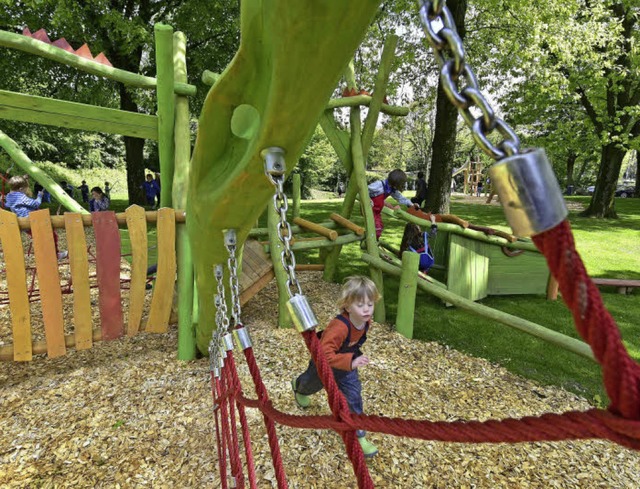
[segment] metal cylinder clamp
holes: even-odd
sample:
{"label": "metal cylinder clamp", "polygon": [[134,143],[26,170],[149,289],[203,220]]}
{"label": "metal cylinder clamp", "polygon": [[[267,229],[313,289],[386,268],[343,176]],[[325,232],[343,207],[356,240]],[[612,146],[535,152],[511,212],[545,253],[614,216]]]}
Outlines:
{"label": "metal cylinder clamp", "polygon": [[317,326],[318,322],[312,309],[305,295],[296,294],[287,301],[287,308],[294,325],[299,332],[305,332],[313,329]]}
{"label": "metal cylinder clamp", "polygon": [[252,345],[251,339],[248,330],[244,327],[233,330],[233,334],[238,344],[242,350],[244,350],[251,347]]}
{"label": "metal cylinder clamp", "polygon": [[233,341],[233,337],[232,333],[227,333],[222,337],[226,351],[230,351],[233,350],[234,346]]}
{"label": "metal cylinder clamp", "polygon": [[286,170],[285,153],[284,149],[277,147],[270,147],[263,150],[261,154],[265,162],[265,171],[272,176],[280,176],[285,174]]}
{"label": "metal cylinder clamp", "polygon": [[528,237],[548,230],[556,226],[566,219],[568,212],[558,182],[546,155],[543,149],[537,149],[520,153],[504,158],[490,168],[490,176],[502,204],[507,219],[515,235],[521,237]]}

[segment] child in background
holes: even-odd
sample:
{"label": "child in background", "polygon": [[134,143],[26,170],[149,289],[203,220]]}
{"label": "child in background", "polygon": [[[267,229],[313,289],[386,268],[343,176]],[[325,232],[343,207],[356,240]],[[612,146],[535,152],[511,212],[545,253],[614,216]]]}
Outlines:
{"label": "child in background", "polygon": [[111,189],[110,182],[106,181],[104,183],[104,195],[110,200],[111,197],[110,196]]}
{"label": "child in background", "polygon": [[401,256],[404,251],[411,251],[420,254],[419,270],[424,273],[427,273],[434,263],[433,253],[429,244],[429,238],[435,238],[437,231],[435,215],[430,214],[431,228],[429,232],[423,232],[418,224],[411,223],[407,223],[405,227],[401,243],[400,250]]}
{"label": "child in background", "polygon": [[100,187],[93,187],[91,190],[92,198],[89,202],[89,208],[90,212],[105,211],[109,209],[110,201],[106,196]]}
{"label": "child in background", "polygon": [[[11,190],[6,196],[5,207],[9,209],[19,217],[28,217],[31,211],[39,209],[42,201],[43,191],[38,192],[36,199],[33,199],[27,176],[15,176],[10,179],[8,183]],[[53,230],[53,237],[58,260],[62,260],[68,256],[68,251],[59,252],[58,247],[58,238],[57,233]],[[29,230],[26,232],[31,236],[31,231]]]}
{"label": "child in background", "polygon": [[413,203],[401,194],[407,180],[406,174],[401,169],[395,169],[390,172],[386,180],[379,180],[372,183],[368,186],[370,199],[371,198],[376,229],[376,239],[380,238],[384,225],[381,215],[383,207],[386,206],[392,209],[399,209],[399,206],[393,206],[385,202],[385,199],[390,196],[397,200],[400,204],[419,209],[419,205]]}
{"label": "child in background", "polygon": [[156,202],[156,196],[158,192],[157,184],[156,184],[152,175],[147,173],[146,180],[141,186],[144,190],[147,205],[151,206],[152,210],[156,208],[155,200]]}
{"label": "child in background", "polygon": [[85,204],[89,202],[89,188],[85,180],[82,180],[82,181],[81,185],[77,187],[81,192],[82,200]]}
{"label": "child in background", "polygon": [[[361,353],[360,347],[364,344],[374,309],[374,304],[381,297],[373,281],[362,276],[348,277],[342,288],[341,296],[338,302],[340,314],[333,319],[324,330],[318,333],[324,355],[332,369],[336,383],[346,399],[351,413],[358,414],[363,413],[362,388],[357,368],[369,364],[369,358]],[[296,403],[303,408],[309,407],[311,400],[309,396],[320,391],[323,387],[312,359],[306,371],[291,382]],[[365,438],[366,432],[358,430],[356,434],[366,457],[374,457],[379,450]]]}

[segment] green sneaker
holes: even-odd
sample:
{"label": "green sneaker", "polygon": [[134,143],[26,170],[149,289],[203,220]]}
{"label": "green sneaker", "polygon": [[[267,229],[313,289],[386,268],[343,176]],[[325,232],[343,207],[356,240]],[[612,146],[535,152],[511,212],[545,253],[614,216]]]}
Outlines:
{"label": "green sneaker", "polygon": [[305,395],[299,394],[296,390],[296,378],[293,378],[291,382],[291,386],[294,393],[294,397],[296,402],[298,406],[302,408],[306,408],[310,406],[311,402],[311,401],[310,397]]}
{"label": "green sneaker", "polygon": [[365,458],[371,458],[375,456],[378,452],[377,447],[366,439],[366,437],[359,437],[358,440],[360,444],[364,454]]}

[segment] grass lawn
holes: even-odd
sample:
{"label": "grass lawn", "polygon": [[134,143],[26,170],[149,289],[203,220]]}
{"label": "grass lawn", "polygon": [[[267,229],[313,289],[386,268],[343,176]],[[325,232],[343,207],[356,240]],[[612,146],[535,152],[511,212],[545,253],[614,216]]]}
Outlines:
{"label": "grass lawn", "polygon": [[[418,340],[438,342],[472,355],[486,358],[514,372],[542,383],[558,385],[587,398],[597,405],[607,404],[606,394],[602,385],[600,367],[595,363],[508,327],[455,308],[446,308],[440,301],[424,292],[418,291],[415,314],[414,337]],[[601,277],[623,277],[640,279],[640,241],[637,234],[640,229],[640,199],[616,199],[616,206],[619,216],[619,220],[602,220],[577,217],[578,209],[570,211],[570,218],[577,246],[590,275]],[[572,337],[579,338],[569,311],[561,301],[547,301],[543,295],[491,296],[480,302],[485,305],[529,320]],[[640,360],[640,292],[636,290],[630,295],[620,295],[614,289],[601,291],[604,302],[618,324],[627,349],[636,360]],[[453,198],[451,212],[474,223],[509,230],[501,207],[457,201]],[[344,246],[341,257],[338,280],[352,274],[367,274],[367,266],[359,260],[360,252],[359,243]],[[316,222],[326,220],[331,212],[339,211],[341,202],[337,200],[305,201],[302,205],[302,216]],[[397,311],[398,279],[385,275],[385,300],[388,322],[393,325]],[[404,223],[387,217],[385,223],[384,239],[399,246]],[[571,209],[588,204],[588,197],[572,197],[567,200]],[[303,254],[298,258],[300,263],[317,261],[317,251]],[[363,222],[359,215],[354,215],[353,221]]]}

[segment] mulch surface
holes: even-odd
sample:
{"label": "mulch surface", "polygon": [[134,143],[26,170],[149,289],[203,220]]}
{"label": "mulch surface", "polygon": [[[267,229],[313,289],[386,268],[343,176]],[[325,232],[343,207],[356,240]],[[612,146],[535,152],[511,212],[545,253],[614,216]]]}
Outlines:
{"label": "mulch surface", "polygon": [[[0,368],[0,487],[15,488],[50,487],[127,487],[180,488],[220,487],[217,463],[208,359],[183,362],[175,360],[177,334],[174,329],[164,336],[144,333],[134,337],[96,344],[92,350],[70,351],[67,356],[53,360],[41,356],[26,364],[4,363]],[[365,349],[373,362],[361,370],[366,413],[435,421],[480,420],[590,409],[589,402],[559,388],[542,386],[481,359],[466,356],[440,344],[406,340],[384,325],[373,325]],[[370,433],[369,439],[379,447],[379,455],[367,463],[377,488],[636,488],[640,479],[640,454],[601,440],[542,443],[500,444],[474,444],[430,442]],[[299,414],[289,387],[290,378],[304,370],[309,357],[298,333],[274,328],[278,297],[274,282],[246,305],[242,315],[252,334],[254,349],[265,385],[276,409]],[[277,427],[289,488],[348,488],[358,486],[339,436],[333,432]],[[260,488],[277,487],[261,414],[251,408],[248,414]],[[339,286],[322,282],[318,273],[303,273],[299,276],[321,324],[334,317]],[[245,393],[255,398],[246,363],[237,361]],[[307,414],[329,413],[324,394],[317,394]],[[8,321],[6,308],[0,310],[0,323]]]}

